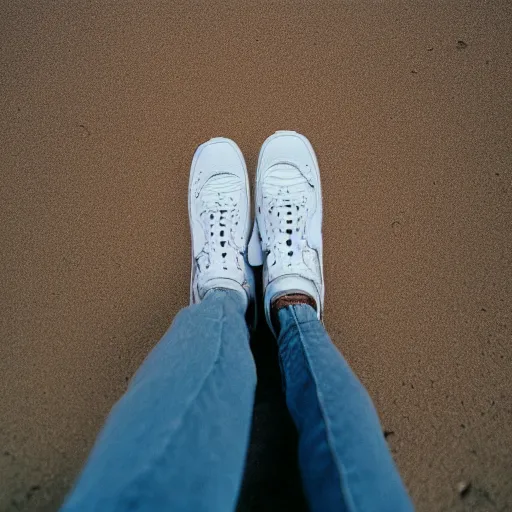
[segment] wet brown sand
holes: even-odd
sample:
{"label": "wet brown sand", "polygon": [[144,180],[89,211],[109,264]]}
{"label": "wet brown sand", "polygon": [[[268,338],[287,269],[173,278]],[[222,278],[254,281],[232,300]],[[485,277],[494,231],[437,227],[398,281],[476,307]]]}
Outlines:
{"label": "wet brown sand", "polygon": [[[196,144],[218,135],[234,138],[245,153],[252,175],[261,142],[277,129],[295,129],[309,136],[318,154],[324,183],[327,294],[326,323],[335,343],[360,376],[376,403],[393,453],[419,511],[504,511],[512,508],[511,285],[512,167],[512,10],[510,3],[361,1],[173,2],[2,2],[0,21],[1,266],[2,294],[0,317],[0,510],[55,511],[76,476],[109,409],[124,390],[127,381],[188,299],[189,241],[186,200],[189,164]],[[462,481],[471,485],[462,497],[456,488]]]}

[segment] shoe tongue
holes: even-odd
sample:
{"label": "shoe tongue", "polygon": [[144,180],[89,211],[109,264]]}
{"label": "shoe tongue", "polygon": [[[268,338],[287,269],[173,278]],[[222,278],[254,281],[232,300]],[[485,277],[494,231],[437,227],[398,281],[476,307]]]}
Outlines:
{"label": "shoe tongue", "polygon": [[252,234],[249,242],[248,249],[248,260],[250,265],[254,267],[262,266],[264,262],[264,256],[262,247],[261,243],[262,243],[256,218],[255,217]]}

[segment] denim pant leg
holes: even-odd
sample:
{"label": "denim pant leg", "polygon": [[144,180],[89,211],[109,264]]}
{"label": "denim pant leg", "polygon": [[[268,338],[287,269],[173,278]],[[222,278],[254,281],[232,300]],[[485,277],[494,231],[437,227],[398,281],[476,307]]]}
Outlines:
{"label": "denim pant leg", "polygon": [[282,368],[287,404],[299,434],[299,462],[304,488],[311,510],[320,512],[339,511],[357,512],[384,511],[394,512],[411,511],[413,507],[396,468],[384,438],[377,414],[367,392],[329,338],[322,324],[318,321],[315,311],[308,305],[297,305],[282,308],[278,313],[281,328],[278,341],[280,362]]}
{"label": "denim pant leg", "polygon": [[113,408],[78,481],[63,506],[62,511],[124,511],[158,512],[163,511],[231,511],[235,509],[243,472],[249,436],[256,379],[255,365],[249,347],[249,336],[241,304],[236,292],[218,290],[210,292],[201,304],[188,307],[178,314],[169,330],[149,355],[132,380],[126,393]]}

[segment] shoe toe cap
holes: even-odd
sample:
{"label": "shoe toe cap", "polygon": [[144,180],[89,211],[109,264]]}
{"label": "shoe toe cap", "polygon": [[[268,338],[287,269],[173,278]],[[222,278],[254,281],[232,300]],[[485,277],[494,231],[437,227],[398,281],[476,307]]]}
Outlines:
{"label": "shoe toe cap", "polygon": [[311,166],[315,165],[315,158],[311,151],[310,146],[304,136],[294,132],[277,132],[268,138],[264,144],[260,157],[260,166],[264,169],[278,162],[288,162],[296,165],[300,167],[307,166]]}
{"label": "shoe toe cap", "polygon": [[195,170],[201,172],[203,180],[214,174],[221,173],[231,173],[245,179],[245,165],[240,151],[234,142],[228,139],[220,138],[215,138],[201,145],[196,152]]}

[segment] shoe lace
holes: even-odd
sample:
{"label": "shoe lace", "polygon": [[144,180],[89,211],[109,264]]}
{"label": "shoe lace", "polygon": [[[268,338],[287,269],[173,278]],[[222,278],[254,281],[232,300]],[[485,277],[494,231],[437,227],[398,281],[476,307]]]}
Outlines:
{"label": "shoe lace", "polygon": [[213,265],[220,266],[227,271],[233,265],[233,261],[237,261],[239,252],[234,241],[236,236],[234,232],[235,228],[238,224],[240,212],[238,202],[233,196],[237,196],[239,190],[239,186],[232,185],[227,189],[225,185],[222,193],[216,191],[214,186],[211,190],[205,190],[202,195],[203,210],[200,215],[204,228],[206,243],[203,251],[209,255],[209,261],[206,265],[206,269]]}
{"label": "shoe lace", "polygon": [[293,186],[285,189],[279,188],[276,194],[267,197],[266,206],[268,209],[268,226],[269,230],[272,235],[268,241],[268,251],[274,254],[274,266],[279,260],[282,264],[291,265],[299,259],[303,248],[305,244],[305,233],[307,214],[307,198],[303,186]]}

